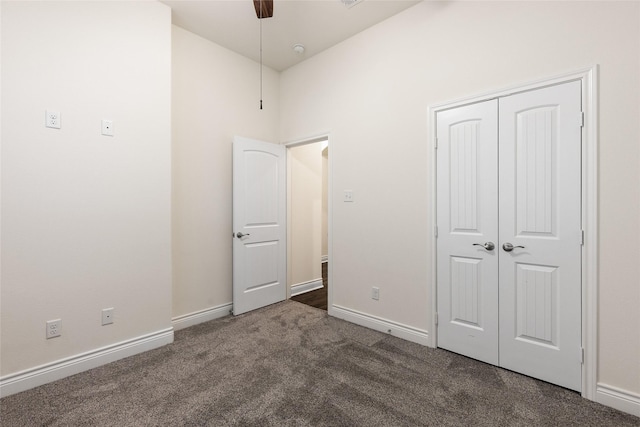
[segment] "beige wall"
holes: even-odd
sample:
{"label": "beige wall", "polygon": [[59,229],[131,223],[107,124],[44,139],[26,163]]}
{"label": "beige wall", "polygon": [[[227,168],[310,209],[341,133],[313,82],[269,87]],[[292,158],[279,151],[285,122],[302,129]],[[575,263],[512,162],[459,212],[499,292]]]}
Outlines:
{"label": "beige wall", "polygon": [[173,135],[172,165],[173,193],[172,224],[173,230],[173,318],[230,303],[232,299],[232,222],[231,218],[232,176],[232,138],[236,135],[278,143],[279,73],[264,67],[264,110],[259,109],[260,71],[259,64],[173,25],[172,79]]}
{"label": "beige wall", "polygon": [[[331,128],[333,185],[333,235],[332,284],[334,304],[427,331],[432,314],[426,288],[432,270],[430,249],[425,242],[428,231],[431,152],[427,152],[427,109],[431,105],[600,64],[600,202],[599,382],[640,395],[640,218],[640,35],[640,2],[472,2],[424,2],[282,73],[281,82],[281,139],[297,140]],[[355,203],[342,203],[340,196],[345,189],[355,190]],[[380,301],[370,299],[372,285],[380,287]]]}
{"label": "beige wall", "polygon": [[[2,158],[1,325],[1,376],[166,329],[171,327],[171,243],[170,238],[171,144],[171,32],[169,7],[153,2],[2,2]],[[45,340],[45,321],[61,318],[62,337]],[[50,129],[44,126],[45,108],[61,112],[61,129]],[[115,324],[101,327],[101,309],[115,307]],[[115,136],[101,136],[101,119],[113,119]]]}
{"label": "beige wall", "polygon": [[290,148],[288,159],[291,163],[289,176],[291,189],[289,200],[291,208],[289,219],[291,234],[290,245],[291,245],[288,263],[290,270],[290,287],[321,278],[322,222],[322,164],[321,143],[317,142]]}

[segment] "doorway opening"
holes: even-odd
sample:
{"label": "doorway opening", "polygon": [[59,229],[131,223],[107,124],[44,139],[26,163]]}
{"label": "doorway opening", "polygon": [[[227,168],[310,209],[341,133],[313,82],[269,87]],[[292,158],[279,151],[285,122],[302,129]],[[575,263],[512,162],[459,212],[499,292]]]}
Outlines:
{"label": "doorway opening", "polygon": [[291,299],[327,311],[329,298],[329,171],[329,148],[328,137],[323,137],[287,145],[287,200],[288,232],[287,291]]}

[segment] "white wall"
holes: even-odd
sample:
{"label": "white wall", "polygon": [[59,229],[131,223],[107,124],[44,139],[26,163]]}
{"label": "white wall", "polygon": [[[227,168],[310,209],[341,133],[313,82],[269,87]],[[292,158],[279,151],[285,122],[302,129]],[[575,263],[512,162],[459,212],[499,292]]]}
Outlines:
{"label": "white wall", "polygon": [[[153,2],[2,2],[2,160],[1,325],[1,372],[3,376],[166,329],[171,327],[171,255],[170,226],[171,32],[169,7]],[[45,321],[62,318],[62,337],[45,340]],[[61,112],[61,129],[50,129],[44,126],[45,108]],[[115,324],[101,327],[101,309],[115,307]],[[114,121],[115,136],[109,138],[100,134],[102,118]]]}
{"label": "white wall", "polygon": [[287,260],[290,271],[290,286],[293,286],[322,278],[321,264],[322,236],[322,164],[321,142],[317,142],[290,148],[288,159],[291,163],[289,176],[291,189],[289,200],[291,211],[289,218],[291,234],[290,243],[290,255]]}
{"label": "white wall", "polygon": [[264,67],[264,81],[263,110],[259,109],[260,91],[259,64],[173,25],[172,79],[173,187],[172,221],[173,227],[173,310],[174,318],[230,304],[232,300],[232,198],[232,138],[236,135],[278,143],[279,73]]}
{"label": "white wall", "polygon": [[[427,108],[431,105],[600,64],[600,225],[599,381],[635,395],[640,395],[640,283],[640,130],[638,122],[640,115],[640,2],[480,2],[424,2],[282,73],[281,81],[281,139],[296,140],[331,129],[333,185],[333,245],[332,276],[333,304],[371,316],[386,319],[427,333],[432,306],[427,296],[427,282],[432,269],[430,248],[426,246],[427,220],[431,213],[428,201],[431,153],[427,153]],[[339,198],[345,188],[355,190],[355,203],[343,203]],[[380,301],[370,299],[372,285],[380,287]]]}

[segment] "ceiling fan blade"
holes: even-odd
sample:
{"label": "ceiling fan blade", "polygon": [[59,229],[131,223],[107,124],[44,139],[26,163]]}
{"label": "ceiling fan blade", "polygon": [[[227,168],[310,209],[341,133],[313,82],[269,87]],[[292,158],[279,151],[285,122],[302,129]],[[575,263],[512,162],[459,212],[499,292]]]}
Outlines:
{"label": "ceiling fan blade", "polygon": [[253,0],[254,6],[258,19],[268,18],[273,17],[273,0]]}

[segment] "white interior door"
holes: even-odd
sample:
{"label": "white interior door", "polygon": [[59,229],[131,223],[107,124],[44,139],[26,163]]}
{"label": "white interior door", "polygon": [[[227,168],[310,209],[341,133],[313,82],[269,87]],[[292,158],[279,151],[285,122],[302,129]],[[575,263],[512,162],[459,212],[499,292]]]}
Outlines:
{"label": "white interior door", "polygon": [[239,137],[235,137],[233,143],[233,313],[237,315],[286,299],[286,151],[284,146]]}
{"label": "white interior door", "polygon": [[[582,241],[581,218],[581,82],[576,81],[500,98],[500,161],[500,252],[500,365],[574,390],[581,390],[581,247]],[[501,247],[508,242],[517,248],[509,252]]]}
{"label": "white interior door", "polygon": [[438,346],[492,364],[498,364],[498,267],[497,259],[498,167],[497,99],[444,111],[438,114],[437,123],[438,159],[437,184],[438,250],[437,279],[438,317]]}
{"label": "white interior door", "polygon": [[[576,81],[439,112],[437,118],[437,210],[438,235],[437,266],[438,346],[575,390],[581,390],[581,124],[581,82]],[[494,249],[489,249],[488,241],[496,244]],[[487,243],[487,248],[471,245]]]}

